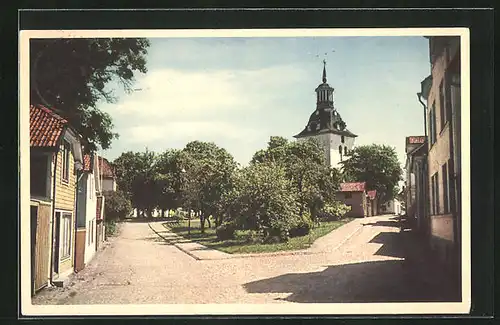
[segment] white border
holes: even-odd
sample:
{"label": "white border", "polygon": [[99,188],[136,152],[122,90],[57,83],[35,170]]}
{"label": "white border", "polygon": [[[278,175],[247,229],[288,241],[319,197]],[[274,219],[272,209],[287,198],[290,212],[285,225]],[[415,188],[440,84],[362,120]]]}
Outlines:
{"label": "white border", "polygon": [[[462,314],[469,313],[471,304],[470,271],[470,132],[469,118],[470,96],[469,32],[468,28],[404,28],[400,29],[384,28],[366,28],[362,29],[236,29],[166,30],[55,30],[51,31],[29,30],[21,31],[19,36],[20,66],[20,107],[19,111],[20,125],[20,167],[22,172],[20,176],[21,186],[20,191],[21,279],[21,314],[25,316],[48,315],[52,316],[59,315],[249,315],[253,314],[268,315],[338,315],[357,314],[361,315],[402,314]],[[462,118],[461,122],[462,156],[462,302],[456,303],[372,303],[318,304],[190,304],[154,305],[31,305],[30,284],[29,206],[30,198],[29,177],[29,38],[79,38],[102,37],[137,37],[158,38],[177,37],[309,37],[312,36],[461,36],[461,88]],[[415,85],[417,90],[420,80],[416,80]]]}

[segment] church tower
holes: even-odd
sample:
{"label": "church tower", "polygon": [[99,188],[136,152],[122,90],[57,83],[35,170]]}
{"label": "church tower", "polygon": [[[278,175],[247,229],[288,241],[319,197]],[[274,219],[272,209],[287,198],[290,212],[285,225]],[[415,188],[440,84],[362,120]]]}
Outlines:
{"label": "church tower", "polygon": [[314,138],[318,139],[325,149],[325,155],[327,163],[332,167],[336,168],[340,168],[340,163],[348,152],[353,148],[357,135],[351,132],[346,128],[346,124],[342,119],[340,115],[335,108],[333,95],[334,89],[327,83],[326,70],[326,61],[323,61],[324,66],[323,68],[322,83],[315,89],[317,101],[316,102],[316,110],[312,113],[306,126],[302,132],[294,136],[300,141],[301,139]]}

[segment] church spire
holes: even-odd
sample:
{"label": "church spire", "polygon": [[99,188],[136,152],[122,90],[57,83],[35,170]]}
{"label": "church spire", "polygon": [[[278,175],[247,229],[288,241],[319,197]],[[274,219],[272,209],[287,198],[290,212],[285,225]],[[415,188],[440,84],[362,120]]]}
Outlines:
{"label": "church spire", "polygon": [[324,67],[323,70],[323,74],[322,79],[323,83],[326,83],[327,82],[326,71],[326,60],[323,60]]}

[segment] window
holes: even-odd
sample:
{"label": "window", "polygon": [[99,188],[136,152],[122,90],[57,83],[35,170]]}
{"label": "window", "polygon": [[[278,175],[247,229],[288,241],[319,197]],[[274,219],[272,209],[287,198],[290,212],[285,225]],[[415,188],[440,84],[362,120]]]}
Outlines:
{"label": "window", "polygon": [[342,134],[341,139],[341,143],[344,143],[345,142],[345,138]]}
{"label": "window", "polygon": [[339,154],[342,155],[342,147],[343,146],[339,145],[338,150],[339,150]]}
{"label": "window", "polygon": [[60,256],[61,260],[71,257],[71,245],[72,235],[71,228],[72,230],[71,224],[72,214],[67,212],[58,212],[59,215],[61,219],[61,231],[60,252]]}
{"label": "window", "polygon": [[88,237],[88,244],[86,245],[91,245],[94,241],[94,220],[92,220],[88,222],[88,234],[87,239]]}
{"label": "window", "polygon": [[30,189],[31,195],[35,196],[48,197],[48,175],[49,171],[48,166],[48,156],[42,155],[31,155],[30,160]]}
{"label": "window", "polygon": [[431,210],[433,215],[439,214],[439,187],[438,178],[438,174],[437,172],[431,177],[431,181],[432,201]]}
{"label": "window", "polygon": [[70,145],[68,141],[64,140],[63,143],[63,154],[62,169],[63,167],[62,173],[62,177],[63,181],[68,182],[69,180],[70,159]]}
{"label": "window", "polygon": [[439,98],[440,104],[439,102],[440,110],[440,130],[442,131],[447,122],[449,121],[450,103],[451,98],[450,97],[450,91],[447,90],[448,86],[447,77],[445,74],[445,76],[439,87]]}
{"label": "window", "polygon": [[448,170],[446,162],[442,167],[442,171],[443,191],[443,213],[445,214],[449,213],[450,208],[449,201],[449,175],[447,170],[447,168]]}
{"label": "window", "polygon": [[347,155],[348,154],[348,150],[347,147],[344,147],[344,155]]}
{"label": "window", "polygon": [[348,199],[352,198],[352,193],[350,192],[346,192],[344,196],[346,198],[344,199]]}
{"label": "window", "polygon": [[433,102],[432,107],[429,113],[429,128],[430,144],[433,145],[436,141],[436,126],[435,107],[435,102]]}

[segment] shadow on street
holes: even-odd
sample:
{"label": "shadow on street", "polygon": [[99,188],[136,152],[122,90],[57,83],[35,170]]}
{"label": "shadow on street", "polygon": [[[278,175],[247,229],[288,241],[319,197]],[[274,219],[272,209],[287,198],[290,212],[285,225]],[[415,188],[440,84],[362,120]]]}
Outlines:
{"label": "shadow on street", "polygon": [[287,297],[281,300],[300,303],[365,303],[388,302],[432,302],[457,301],[461,300],[437,281],[429,281],[413,270],[402,260],[388,260],[357,263],[342,265],[330,265],[325,270],[317,272],[294,274],[288,274],[247,283],[243,287],[250,293],[292,293]]}
{"label": "shadow on street", "polygon": [[[250,293],[290,293],[289,297],[280,300],[302,303],[365,303],[388,302],[457,302],[461,301],[460,285],[452,282],[439,266],[432,262],[422,248],[422,241],[411,232],[402,227],[400,232],[382,232],[371,239],[370,243],[383,244],[373,255],[393,257],[401,260],[371,261],[340,265],[328,265],[325,270],[317,272],[293,274],[293,273],[247,283],[243,287]],[[399,228],[399,223],[395,222]]]}

